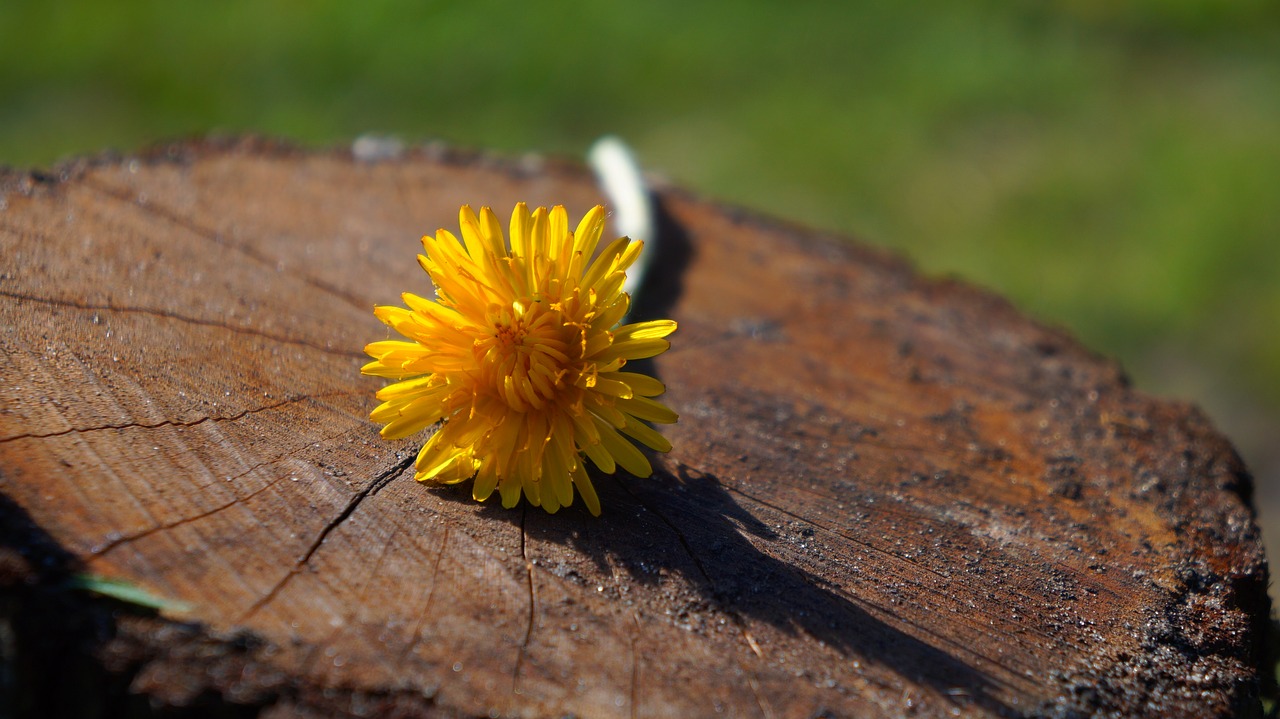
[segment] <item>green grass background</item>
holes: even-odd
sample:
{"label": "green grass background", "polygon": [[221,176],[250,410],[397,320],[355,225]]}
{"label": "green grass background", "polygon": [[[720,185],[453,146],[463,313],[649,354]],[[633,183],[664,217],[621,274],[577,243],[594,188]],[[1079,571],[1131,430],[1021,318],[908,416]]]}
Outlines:
{"label": "green grass background", "polygon": [[1049,0],[783,3],[771,2],[355,2],[0,1],[0,164],[45,167],[61,157],[215,131],[278,134],[311,145],[341,144],[369,131],[518,153],[530,150],[578,156],[601,133],[618,133],[634,146],[645,165],[694,190],[901,250],[930,273],[954,273],[1004,293],[1033,316],[1071,328],[1087,345],[1121,359],[1144,390],[1198,401],[1235,440],[1259,477],[1264,525],[1280,514],[1280,77],[1280,3],[1275,0]]}

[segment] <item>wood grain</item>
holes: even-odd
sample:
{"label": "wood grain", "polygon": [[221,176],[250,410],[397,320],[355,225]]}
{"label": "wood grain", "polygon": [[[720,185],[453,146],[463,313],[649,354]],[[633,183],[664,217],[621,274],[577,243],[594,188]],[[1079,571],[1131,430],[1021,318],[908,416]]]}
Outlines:
{"label": "wood grain", "polygon": [[[387,444],[366,417],[380,381],[359,376],[363,344],[388,335],[370,308],[428,287],[414,260],[421,234],[454,225],[459,204],[565,203],[575,217],[603,198],[583,169],[549,161],[510,162],[434,148],[368,164],[340,152],[306,153],[255,139],[170,145],[143,155],[71,163],[52,175],[12,172],[0,177],[0,514],[0,575],[16,654],[14,711],[66,712],[141,706],[284,716],[760,717],[985,716],[1233,716],[1258,712],[1268,574],[1250,504],[1250,481],[1232,449],[1196,409],[1135,393],[1114,364],[1019,314],[1001,299],[954,281],[921,278],[900,259],[669,189],[660,193],[665,241],[639,312],[678,320],[673,349],[650,364],[683,420],[663,430],[675,445],[650,478],[596,476],[605,515],[474,504],[465,486],[439,489],[414,483],[408,468],[419,439]],[[189,609],[151,613],[66,587],[69,576],[86,573],[122,580]]]}

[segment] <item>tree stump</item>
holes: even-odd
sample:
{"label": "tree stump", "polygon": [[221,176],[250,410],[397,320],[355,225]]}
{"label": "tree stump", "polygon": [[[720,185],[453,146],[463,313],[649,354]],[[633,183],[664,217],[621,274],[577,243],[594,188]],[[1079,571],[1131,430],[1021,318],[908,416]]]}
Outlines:
{"label": "tree stump", "polygon": [[[1117,366],[1021,315],[1002,299],[955,281],[921,278],[901,259],[670,189],[658,193],[664,240],[637,312],[679,321],[672,349],[651,364],[682,421],[663,430],[676,449],[654,458],[654,477],[595,476],[605,514],[593,519],[579,503],[556,514],[472,502],[468,484],[441,488],[414,483],[410,463],[423,438],[385,443],[367,418],[381,380],[359,376],[363,344],[388,336],[370,309],[428,285],[414,258],[421,234],[454,225],[459,205],[566,204],[575,217],[603,199],[583,168],[549,161],[510,162],[430,147],[367,163],[344,152],[307,153],[256,139],[178,144],[143,155],[70,163],[55,174],[0,174],[0,546],[4,714],[37,716],[172,713],[269,716],[770,717],[987,716],[1230,716],[1256,714],[1266,674],[1267,572],[1245,472],[1231,447],[1196,409],[1133,392]],[[103,577],[142,597],[104,590]]]}

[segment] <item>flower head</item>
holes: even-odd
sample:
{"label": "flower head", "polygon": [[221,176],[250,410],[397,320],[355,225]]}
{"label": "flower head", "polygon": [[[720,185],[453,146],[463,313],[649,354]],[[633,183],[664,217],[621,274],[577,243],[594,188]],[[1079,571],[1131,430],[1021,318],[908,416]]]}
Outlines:
{"label": "flower head", "polygon": [[436,288],[435,301],[404,292],[405,307],[376,306],[376,316],[409,340],[375,341],[364,349],[375,360],[362,367],[362,373],[398,380],[376,393],[382,403],[370,414],[386,439],[399,439],[441,423],[417,455],[415,479],[454,483],[474,477],[473,497],[483,502],[497,488],[504,507],[515,507],[522,494],[551,513],[572,503],[575,487],[592,513],[600,514],[600,503],[586,471],[585,457],[607,474],[618,466],[641,478],[652,474],[651,464],[632,441],[666,452],[670,442],[644,422],[674,423],[679,416],[655,398],[666,390],[660,382],[647,375],[622,370],[627,361],[655,356],[670,347],[665,337],[677,328],[673,320],[658,320],[617,326],[630,308],[630,296],[621,290],[629,267],[639,255],[643,243],[622,237],[608,244],[593,260],[604,226],[604,208],[593,207],[571,233],[564,207],[529,209],[521,202],[511,214],[509,247],[495,214],[485,206],[478,216],[466,205],[460,211],[462,241],[444,229],[422,239],[425,253],[417,258]]}

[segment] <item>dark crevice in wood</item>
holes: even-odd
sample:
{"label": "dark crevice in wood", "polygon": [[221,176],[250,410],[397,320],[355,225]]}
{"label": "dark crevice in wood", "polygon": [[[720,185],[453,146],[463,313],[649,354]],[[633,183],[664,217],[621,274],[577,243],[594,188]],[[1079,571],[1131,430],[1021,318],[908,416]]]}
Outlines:
{"label": "dark crevice in wood", "polygon": [[533,634],[536,618],[537,606],[536,593],[534,581],[534,566],[529,557],[527,544],[528,538],[526,525],[529,502],[522,502],[521,508],[520,531],[520,548],[525,570],[528,595],[528,608],[526,629],[518,651],[512,677],[513,693],[520,694],[520,673]]}
{"label": "dark crevice in wood", "polygon": [[[134,533],[117,537],[89,550],[88,556],[93,557],[104,555],[124,545],[146,538],[158,532],[169,530],[206,518],[241,504],[278,485],[286,477],[280,476],[256,490],[242,497],[235,497],[230,501],[200,513],[162,524]],[[262,468],[285,461],[318,443],[309,441],[306,444],[272,460],[257,463],[242,472],[226,479],[229,484]],[[320,443],[325,443],[349,433],[353,430],[349,429],[321,440]]]}
{"label": "dark crevice in wood", "polygon": [[658,518],[673,534],[687,555],[693,562],[705,586],[714,590],[714,582],[696,553],[693,549],[684,533],[662,513],[657,511],[632,491],[616,474],[609,474],[622,490],[641,506]]}
{"label": "dark crevice in wood", "polygon": [[[714,476],[678,463],[684,483],[695,476],[700,480],[713,482],[721,487],[724,492],[735,494],[796,521],[855,544],[887,558],[894,565],[911,567],[913,571],[931,574],[949,584],[954,578],[864,540],[834,530],[818,522],[799,516],[792,512],[732,486],[724,485]],[[998,659],[983,655],[951,637],[940,634],[926,626],[904,619],[885,607],[876,607],[877,611],[882,611],[914,627],[940,644],[952,647],[957,652],[1008,670]],[[779,562],[781,566],[799,581],[814,585],[817,590],[839,597],[842,609],[852,609],[865,599],[849,595],[846,591],[828,586],[822,580],[808,576],[803,571],[792,565]],[[994,631],[1010,638],[1014,643],[1031,644],[1013,632],[983,626],[977,628],[985,633]],[[863,621],[862,616],[872,616],[858,607],[856,613],[848,612],[854,620]],[[912,580],[921,593],[930,594],[938,592]],[[1035,631],[1043,640],[1053,640],[1047,633]],[[815,638],[829,640],[825,635],[818,633]],[[889,570],[884,575],[898,575],[897,571]],[[964,611],[983,611],[960,607]]]}
{"label": "dark crevice in wood", "polygon": [[[165,621],[146,608],[72,589],[71,578],[84,571],[83,563],[37,527],[26,512],[0,493],[0,625],[5,631],[5,651],[0,653],[0,672],[15,678],[10,691],[0,691],[0,716],[20,718],[125,717],[156,719],[175,716],[154,706],[148,697],[133,690],[145,663],[144,658],[128,648],[127,627],[144,627],[151,631],[164,631]],[[209,686],[191,694],[181,716],[208,716],[223,719],[247,719],[258,716],[270,698],[260,692],[236,702]],[[242,662],[250,642],[240,643],[236,636],[214,640],[199,636],[199,627],[186,627],[186,645],[168,648],[176,654],[185,650],[200,654],[206,665]]]}
{"label": "dark crevice in wood", "polygon": [[229,325],[224,322],[183,315],[166,310],[140,307],[118,306],[110,304],[93,304],[67,299],[43,297],[4,290],[0,290],[0,297],[6,297],[48,305],[87,311],[118,312],[124,314],[140,314],[172,320],[188,324],[215,328],[238,334],[257,336],[274,342],[301,346],[327,354],[338,356],[356,358],[367,358],[363,352],[330,348],[311,341],[280,335],[250,327]]}
{"label": "dark crevice in wood", "polygon": [[274,599],[285,587],[291,579],[303,570],[331,532],[349,518],[364,500],[375,495],[392,480],[409,468],[416,459],[416,455],[410,454],[395,465],[375,478],[360,491],[353,496],[340,514],[325,525],[303,555],[296,561],[294,566],[263,596],[247,609],[238,620],[239,624],[246,621]]}
{"label": "dark crevice in wood", "polygon": [[197,489],[205,489],[211,486],[234,482],[264,467],[279,463],[292,458],[309,448],[321,446],[364,427],[366,425],[360,424],[334,434],[313,441],[309,440],[303,444],[273,459],[258,462],[244,470],[221,480],[198,486]]}
{"label": "dark crevice in wood", "polygon": [[0,437],[0,443],[10,442],[27,439],[44,439],[74,434],[82,434],[113,430],[136,429],[155,429],[167,427],[184,428],[194,427],[209,422],[215,423],[236,421],[247,416],[268,411],[298,402],[314,400],[336,396],[352,396],[351,391],[330,393],[292,397],[266,406],[244,410],[233,415],[204,417],[196,420],[187,421],[167,420],[155,423],[139,423],[135,422],[84,427],[74,427],[55,432],[43,433],[31,433]]}
{"label": "dark crevice in wood", "polygon": [[911,566],[914,571],[925,572],[931,574],[944,581],[950,582],[953,578],[948,575],[931,568],[923,566],[907,558],[862,539],[835,530],[815,520],[803,517],[785,509],[775,504],[731,486],[725,486],[726,491],[735,494],[781,514],[825,533],[842,538],[875,553],[883,555],[895,563],[900,563]]}
{"label": "dark crevice in wood", "polygon": [[440,565],[446,552],[450,538],[451,526],[445,522],[444,535],[441,540],[439,550],[433,563],[430,582],[430,587],[422,608],[417,614],[413,629],[410,635],[410,640],[400,652],[396,663],[401,664],[409,657],[417,646],[421,639],[422,626],[431,610],[433,601],[437,586]]}
{"label": "dark crevice in wood", "polygon": [[174,529],[198,520],[210,517],[232,507],[239,505],[274,487],[285,478],[281,476],[249,494],[200,513],[167,523],[157,525],[139,532],[122,536],[90,550],[88,556],[95,557],[104,555],[120,547],[146,538],[159,532]]}
{"label": "dark crevice in wood", "polygon": [[[174,211],[152,200],[143,201],[115,188],[109,187],[98,181],[85,178],[82,184],[105,196],[168,222],[184,229],[207,241],[243,254],[253,260],[275,271],[279,264],[278,260],[258,251],[249,245],[227,241],[217,231],[200,225],[183,217]],[[304,273],[292,273],[294,277],[305,283],[333,296],[362,311],[368,311],[370,306],[369,302]]]}
{"label": "dark crevice in wood", "polygon": [[[747,631],[742,616],[730,606],[720,601],[715,588],[716,584],[699,557],[694,551],[685,533],[662,513],[646,502],[633,492],[615,474],[612,475],[622,489],[661,521],[673,533],[686,553],[694,563],[710,592],[711,599],[721,606],[717,608],[728,616],[749,648],[753,648],[753,643],[747,640]],[[772,713],[760,694],[758,681],[750,670],[734,657],[734,661],[746,677],[756,703],[765,719],[772,719]]]}
{"label": "dark crevice in wood", "polygon": [[[380,576],[379,572],[384,561],[392,547],[399,528],[395,527],[387,536],[370,571],[361,582],[356,594],[359,600],[344,612],[342,622],[338,625],[322,640],[310,647],[300,664],[299,674],[304,677],[311,676],[315,663],[324,650],[332,646],[334,642],[343,632],[348,630],[366,607],[365,598],[369,587]],[[379,657],[379,662],[391,668],[391,663],[384,657]]]}
{"label": "dark crevice in wood", "polygon": [[[808,576],[803,570],[761,552],[739,534],[740,529],[767,539],[773,534],[732,500],[726,487],[712,474],[691,475],[681,466],[679,477],[669,477],[665,490],[650,483],[635,483],[636,489],[618,479],[619,486],[672,532],[681,548],[690,557],[697,575],[695,583],[702,586],[708,600],[742,629],[747,617],[763,621],[790,632],[800,630],[848,657],[860,656],[943,690],[956,684],[969,688],[973,702],[999,714],[1008,713],[1011,709],[995,698],[993,689],[1007,684],[923,640],[894,627],[855,603],[859,599],[825,588],[821,579]],[[1003,668],[1010,677],[1022,679],[1018,672],[1009,671],[998,659],[983,656],[882,606],[877,610],[984,663]],[[677,520],[658,508],[657,498],[668,496],[673,481],[687,490],[678,503],[663,499],[663,505],[691,516]],[[716,554],[715,574],[699,557],[692,547],[719,544],[721,548]],[[787,596],[786,610],[755,593],[767,584],[769,596]],[[681,527],[693,528],[699,535],[695,541]],[[624,557],[624,565],[635,566],[639,559]],[[760,587],[743,586],[746,581],[760,582]],[[841,617],[835,627],[827,623]]]}
{"label": "dark crevice in wood", "polygon": [[639,658],[637,643],[642,632],[638,617],[633,609],[631,613],[633,629],[629,644],[631,656],[629,679],[630,685],[629,689],[630,715],[631,719],[635,719],[638,714],[638,689],[639,667]]}

